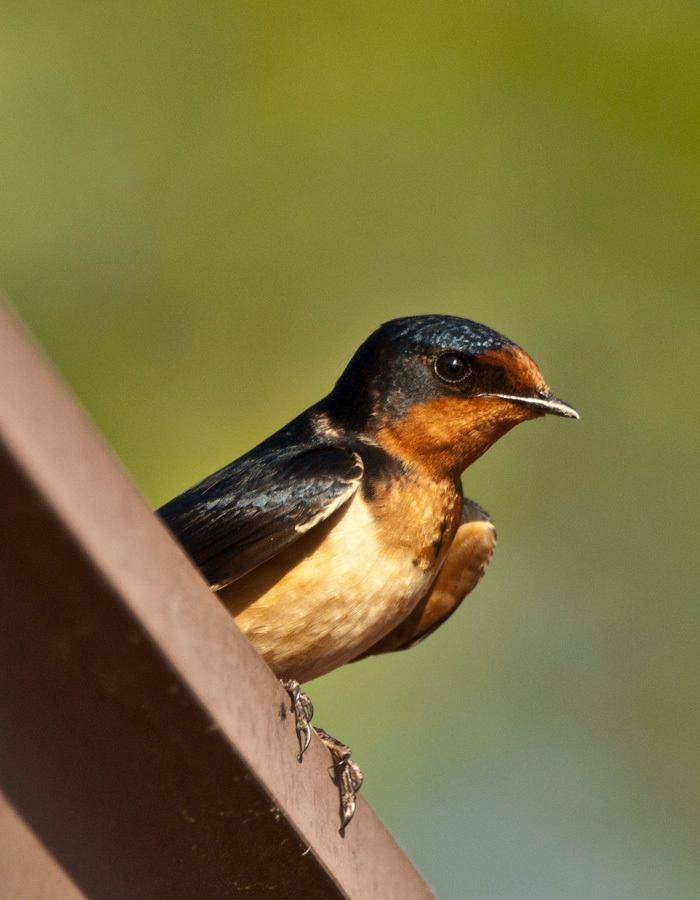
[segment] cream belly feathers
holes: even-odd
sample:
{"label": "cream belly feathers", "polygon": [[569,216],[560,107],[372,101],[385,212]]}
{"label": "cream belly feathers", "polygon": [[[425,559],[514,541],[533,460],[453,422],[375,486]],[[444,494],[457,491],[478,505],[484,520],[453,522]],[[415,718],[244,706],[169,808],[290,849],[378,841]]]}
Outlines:
{"label": "cream belly feathers", "polygon": [[238,625],[279,677],[308,681],[358,657],[403,621],[429,590],[443,563],[460,517],[462,497],[453,481],[437,482],[427,480],[404,489],[395,485],[383,498],[374,498],[371,509],[362,496],[361,490],[327,519],[302,536],[284,552],[218,592],[221,599],[233,614]]}

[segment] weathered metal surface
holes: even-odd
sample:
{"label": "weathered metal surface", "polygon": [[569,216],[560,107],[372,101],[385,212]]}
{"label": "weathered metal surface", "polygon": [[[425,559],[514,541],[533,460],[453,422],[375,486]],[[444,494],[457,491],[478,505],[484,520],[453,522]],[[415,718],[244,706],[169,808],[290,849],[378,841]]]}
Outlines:
{"label": "weathered metal surface", "polygon": [[[88,421],[5,308],[0,308],[0,631],[0,788],[83,894],[96,898],[351,897],[360,900],[432,897],[431,891],[363,800],[345,837],[338,834],[338,793],[329,777],[327,751],[315,739],[301,767],[295,761],[296,737],[286,695],[179,548],[151,512]],[[0,864],[9,851],[0,836]]]}

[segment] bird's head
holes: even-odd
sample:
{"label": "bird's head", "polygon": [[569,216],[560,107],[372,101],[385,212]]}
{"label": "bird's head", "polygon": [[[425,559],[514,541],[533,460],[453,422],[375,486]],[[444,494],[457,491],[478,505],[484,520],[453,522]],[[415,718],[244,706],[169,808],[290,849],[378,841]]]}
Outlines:
{"label": "bird's head", "polygon": [[436,471],[457,474],[473,462],[499,438],[518,423],[548,414],[578,419],[578,412],[552,394],[533,359],[511,340],[484,325],[457,316],[427,315],[396,319],[382,325],[358,349],[329,397],[334,414],[349,426],[373,438],[393,454]]}

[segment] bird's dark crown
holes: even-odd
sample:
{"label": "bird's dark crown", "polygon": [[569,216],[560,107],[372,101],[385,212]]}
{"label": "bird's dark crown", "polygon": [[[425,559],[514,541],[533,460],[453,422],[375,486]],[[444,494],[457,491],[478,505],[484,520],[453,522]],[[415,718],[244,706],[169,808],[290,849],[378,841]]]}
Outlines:
{"label": "bird's dark crown", "polygon": [[455,350],[471,355],[513,344],[508,338],[491,328],[475,321],[457,316],[432,314],[412,316],[394,319],[382,324],[360,347],[356,356],[365,348],[391,347],[396,353],[429,352]]}
{"label": "bird's dark crown", "polygon": [[[352,358],[337,383],[329,399],[334,413],[356,427],[365,427],[369,420],[378,416],[401,416],[413,404],[442,396],[480,392],[488,388],[512,388],[499,365],[479,361],[506,348],[527,357],[513,342],[495,330],[469,319],[445,315],[423,315],[400,318],[384,323],[364,341]],[[431,366],[441,353],[457,353],[467,360],[474,371],[469,383],[459,387],[440,382]]]}

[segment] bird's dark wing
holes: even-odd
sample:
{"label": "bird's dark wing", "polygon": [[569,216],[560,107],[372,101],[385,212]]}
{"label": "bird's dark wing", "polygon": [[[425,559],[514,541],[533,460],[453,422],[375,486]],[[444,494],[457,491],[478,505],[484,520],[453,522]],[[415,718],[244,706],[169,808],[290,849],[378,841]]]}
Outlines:
{"label": "bird's dark wing", "polygon": [[335,446],[306,444],[285,446],[274,443],[267,447],[263,445],[191,488],[159,509],[158,514],[181,543],[213,587],[218,590],[274,556],[298,537],[325,519],[353,496],[363,476],[364,468],[361,457],[353,451]]}
{"label": "bird's dark wing", "polygon": [[496,543],[496,531],[488,515],[473,501],[465,499],[463,503],[462,519],[441,570],[426,596],[422,598],[406,619],[387,635],[358,658],[381,653],[407,649],[419,643],[431,634],[452,615],[464,599],[479,583],[491,559]]}

